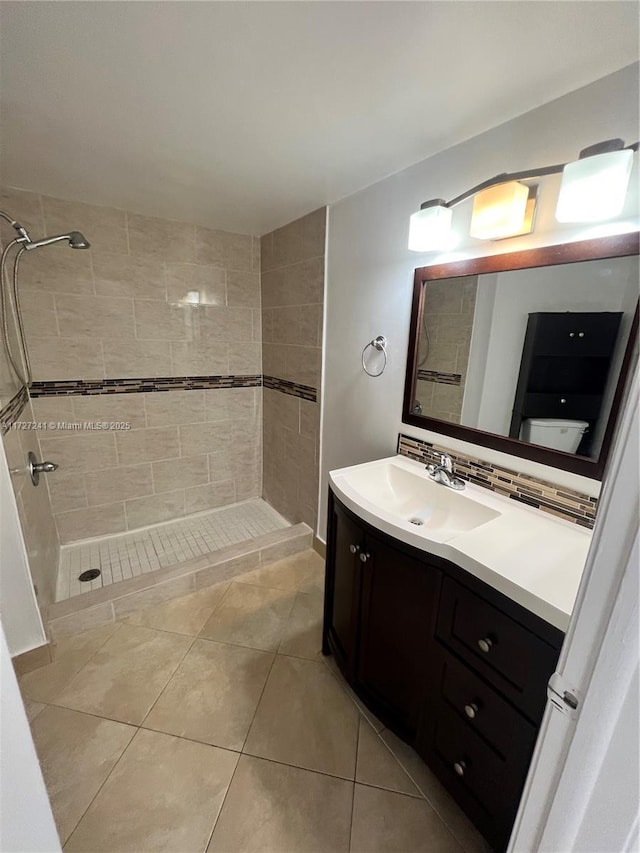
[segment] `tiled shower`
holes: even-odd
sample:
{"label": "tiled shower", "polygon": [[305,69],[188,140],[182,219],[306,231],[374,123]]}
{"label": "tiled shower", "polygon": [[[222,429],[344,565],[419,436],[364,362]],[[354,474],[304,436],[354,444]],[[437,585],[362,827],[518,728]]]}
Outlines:
{"label": "tiled shower", "polygon": [[[37,236],[80,229],[92,244],[89,251],[72,251],[64,244],[29,252],[20,266],[20,295],[33,374],[30,398],[17,421],[36,424],[36,430],[9,424],[22,401],[3,361],[0,394],[5,442],[33,577],[42,610],[54,601],[121,580],[112,567],[133,565],[132,576],[192,558],[205,551],[304,521],[315,531],[318,487],[318,443],[326,212],[324,208],[263,237],[217,231],[187,223],[156,219],[121,210],[66,201],[12,189],[2,190],[0,204]],[[27,451],[59,465],[36,490],[24,473]],[[104,568],[104,577],[80,585],[76,570]],[[145,551],[145,543],[165,541],[169,545]]]}

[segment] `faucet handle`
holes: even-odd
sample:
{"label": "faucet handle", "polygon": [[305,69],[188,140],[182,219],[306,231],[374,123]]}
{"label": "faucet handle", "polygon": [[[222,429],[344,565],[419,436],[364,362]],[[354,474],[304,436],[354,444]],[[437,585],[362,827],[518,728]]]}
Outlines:
{"label": "faucet handle", "polygon": [[450,456],[445,454],[441,454],[441,460],[440,464],[447,472],[451,473],[453,470],[453,464],[452,460]]}

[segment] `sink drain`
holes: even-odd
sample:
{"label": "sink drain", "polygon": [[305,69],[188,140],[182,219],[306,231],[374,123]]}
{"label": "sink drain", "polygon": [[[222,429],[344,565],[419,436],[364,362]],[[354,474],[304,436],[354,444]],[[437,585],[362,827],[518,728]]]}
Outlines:
{"label": "sink drain", "polygon": [[414,525],[418,526],[422,526],[424,524],[424,520],[418,517],[412,517],[414,518],[409,518],[409,522]]}
{"label": "sink drain", "polygon": [[101,572],[99,569],[91,569],[84,571],[77,577],[80,582],[88,582],[94,580],[100,576]]}

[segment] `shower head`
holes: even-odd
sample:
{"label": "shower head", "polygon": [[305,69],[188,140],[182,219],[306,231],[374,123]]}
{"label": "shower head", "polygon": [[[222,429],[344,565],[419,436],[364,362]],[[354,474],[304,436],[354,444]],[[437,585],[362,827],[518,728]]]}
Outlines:
{"label": "shower head", "polygon": [[36,241],[31,241],[24,243],[24,247],[27,251],[62,241],[67,241],[70,247],[74,249],[86,249],[90,248],[90,243],[80,231],[71,231],[70,233],[41,239]]}

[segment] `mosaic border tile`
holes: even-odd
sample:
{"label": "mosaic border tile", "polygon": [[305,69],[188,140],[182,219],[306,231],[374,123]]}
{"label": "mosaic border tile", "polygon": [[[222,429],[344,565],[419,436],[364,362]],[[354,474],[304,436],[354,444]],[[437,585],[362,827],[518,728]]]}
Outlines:
{"label": "mosaic border tile", "polygon": [[317,403],[317,388],[270,376],[257,374],[250,375],[163,377],[152,377],[117,379],[40,381],[32,384],[29,395],[33,398],[56,396],[120,394],[160,392],[174,390],[189,390],[264,387]]}
{"label": "mosaic border tile", "polygon": [[311,386],[307,386],[278,378],[264,375],[263,378],[263,386],[268,389],[275,390],[313,402],[317,402],[317,389]]}
{"label": "mosaic border tile", "polygon": [[423,381],[428,381],[439,384],[443,384],[457,386],[461,386],[462,375],[457,373],[450,373],[421,369],[417,370],[417,379]]}
{"label": "mosaic border tile", "polygon": [[26,387],[22,387],[0,411],[0,434],[5,434],[17,420],[21,414],[29,400],[29,395]]}
{"label": "mosaic border tile", "polygon": [[260,387],[262,383],[262,375],[249,375],[162,377],[92,380],[69,380],[34,382],[30,390],[31,397],[79,395],[98,395],[103,394],[160,392],[172,390],[191,390]]}
{"label": "mosaic border tile", "polygon": [[514,500],[589,529],[593,528],[597,509],[598,499],[491,463],[459,453],[455,453],[445,447],[399,433],[397,449],[398,453],[425,464],[439,460],[440,455],[445,453],[451,456],[456,472],[461,478]]}

